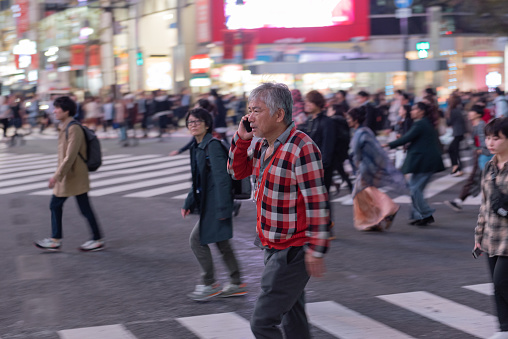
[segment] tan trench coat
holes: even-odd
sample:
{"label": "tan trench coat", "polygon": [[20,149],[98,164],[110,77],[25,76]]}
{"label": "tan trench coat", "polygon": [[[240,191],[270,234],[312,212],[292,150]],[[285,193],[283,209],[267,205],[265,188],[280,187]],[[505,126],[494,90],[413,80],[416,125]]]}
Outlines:
{"label": "tan trench coat", "polygon": [[84,132],[79,125],[71,125],[68,132],[68,140],[66,137],[66,126],[74,119],[70,117],[60,123],[58,141],[58,167],[53,177],[56,182],[53,191],[54,195],[58,197],[67,197],[80,195],[89,191],[90,189],[89,174],[87,166],[78,154],[78,151],[86,160],[87,148]]}

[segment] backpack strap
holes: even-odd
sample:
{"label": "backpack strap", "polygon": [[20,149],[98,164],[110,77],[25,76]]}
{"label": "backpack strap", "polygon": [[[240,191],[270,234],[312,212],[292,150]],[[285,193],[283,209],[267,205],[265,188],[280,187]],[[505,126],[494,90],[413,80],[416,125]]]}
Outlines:
{"label": "backpack strap", "polygon": [[[72,120],[71,120],[67,126],[65,131],[66,135],[66,140],[68,140],[68,131],[71,125],[79,125],[83,131],[84,132],[85,140],[86,143],[86,135],[85,131],[84,131],[82,126],[79,122],[74,119]],[[79,157],[85,162],[85,165],[87,162],[84,157],[83,157],[79,151],[78,152]]]}

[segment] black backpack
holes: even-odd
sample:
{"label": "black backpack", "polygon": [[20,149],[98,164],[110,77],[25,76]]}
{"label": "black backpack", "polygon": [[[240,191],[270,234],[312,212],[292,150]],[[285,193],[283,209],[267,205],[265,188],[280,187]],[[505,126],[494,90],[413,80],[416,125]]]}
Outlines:
{"label": "black backpack", "polygon": [[79,152],[78,154],[82,160],[87,164],[88,171],[92,172],[97,170],[102,164],[102,155],[100,142],[95,133],[95,132],[84,126],[77,121],[73,120],[66,126],[66,139],[68,139],[68,130],[70,126],[76,124],[80,126],[84,132],[86,144],[87,144],[87,156],[86,160]]}
{"label": "black backpack", "polygon": [[[250,176],[240,180],[236,180],[231,178],[232,184],[232,190],[233,198],[237,200],[247,200],[251,198],[252,190],[251,182],[250,180]],[[229,146],[225,144],[225,142],[216,138],[212,138],[208,143],[205,148],[205,154],[206,158],[207,166],[210,167],[208,150],[208,145],[210,141],[215,140],[219,141],[227,155],[229,152]]]}

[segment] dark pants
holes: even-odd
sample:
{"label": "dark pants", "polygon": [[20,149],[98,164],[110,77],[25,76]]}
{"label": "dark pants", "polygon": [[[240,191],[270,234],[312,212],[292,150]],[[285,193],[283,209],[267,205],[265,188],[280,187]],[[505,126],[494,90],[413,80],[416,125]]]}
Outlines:
{"label": "dark pants", "polygon": [[328,168],[324,168],[324,183],[327,190],[327,192],[329,192],[333,177],[333,167],[326,167]]}
{"label": "dark pants", "polygon": [[449,147],[448,151],[452,165],[453,166],[457,166],[460,171],[462,168],[462,163],[460,159],[460,142],[465,138],[462,136],[455,136]]}
{"label": "dark pants", "polygon": [[344,162],[342,161],[338,161],[335,167],[336,167],[336,169],[342,179],[343,182],[347,182],[346,183],[350,192],[351,194],[353,190],[353,185],[350,179],[348,174],[345,171],[344,166]]}
{"label": "dark pants", "polygon": [[3,136],[6,137],[7,127],[8,129],[8,121],[9,123],[8,119],[0,119],[0,122],[3,126]]}
{"label": "dark pants", "polygon": [[481,170],[478,163],[478,155],[475,150],[473,160],[473,169],[468,178],[465,185],[463,187],[459,196],[459,199],[463,201],[469,196],[475,196],[479,194],[481,190]]}
{"label": "dark pants", "polygon": [[305,300],[304,289],[310,277],[306,271],[305,262],[305,252],[303,247],[292,247],[282,250],[265,250],[265,269],[261,278],[261,292],[256,303],[251,320],[251,329],[257,339],[282,339],[283,335],[278,325],[282,324],[282,328],[286,338],[295,339],[310,339],[310,332],[305,311]]}
{"label": "dark pants", "polygon": [[[50,205],[52,226],[52,238],[58,239],[62,239],[62,225],[63,207],[64,203],[67,199],[67,197],[58,197],[53,195],[51,199]],[[100,230],[91,206],[89,200],[87,193],[75,196],[77,203],[82,214],[88,221],[93,235],[93,240],[98,240],[102,238]]]}
{"label": "dark pants", "polygon": [[[203,284],[208,286],[214,284],[215,282],[214,266],[211,251],[208,245],[201,245],[199,227],[200,222],[199,220],[191,232],[190,239],[190,245],[202,269],[202,280]],[[231,284],[241,285],[240,270],[232,248],[228,240],[224,240],[216,243],[217,247],[222,255],[222,258],[229,271]]]}
{"label": "dark pants", "polygon": [[508,257],[502,256],[495,256],[493,257],[488,257],[488,261],[491,273],[494,286],[494,294],[497,313],[498,318],[500,326],[500,331],[508,331]]}

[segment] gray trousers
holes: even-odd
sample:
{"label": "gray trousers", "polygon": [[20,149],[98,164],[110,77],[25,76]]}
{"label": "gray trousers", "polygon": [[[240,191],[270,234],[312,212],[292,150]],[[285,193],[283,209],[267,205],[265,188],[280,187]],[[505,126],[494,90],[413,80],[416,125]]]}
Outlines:
{"label": "gray trousers", "polygon": [[303,247],[291,247],[283,250],[265,250],[265,268],[261,280],[261,292],[256,303],[251,320],[251,330],[257,339],[282,339],[283,335],[279,327],[280,324],[286,339],[306,339],[311,338],[305,310],[305,298],[304,289],[310,277],[306,271],[305,262],[305,252]]}
{"label": "gray trousers", "polygon": [[[202,270],[202,280],[203,284],[208,286],[213,284],[216,282],[214,272],[214,266],[211,251],[208,245],[201,245],[200,241],[199,226],[199,220],[194,227],[190,235],[190,246],[200,265]],[[239,266],[231,246],[228,239],[217,243],[216,244],[222,256],[222,258],[230,273],[230,284],[241,284],[240,273]]]}

